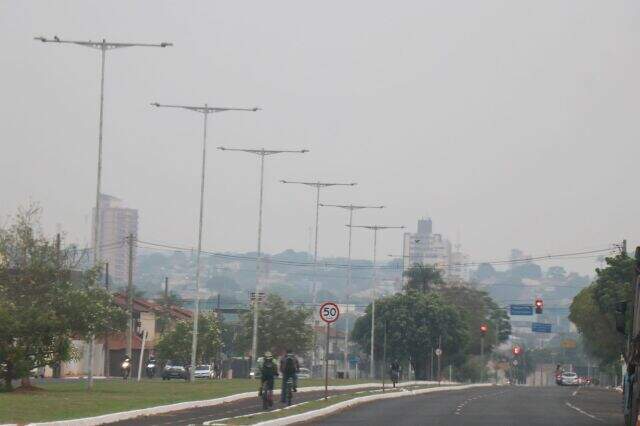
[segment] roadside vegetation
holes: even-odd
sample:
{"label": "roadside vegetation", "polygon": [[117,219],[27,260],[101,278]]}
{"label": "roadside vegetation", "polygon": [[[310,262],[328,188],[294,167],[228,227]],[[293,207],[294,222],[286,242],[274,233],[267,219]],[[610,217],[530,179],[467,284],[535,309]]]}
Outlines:
{"label": "roadside vegetation", "polygon": [[626,338],[624,333],[615,331],[617,327],[622,328],[629,332],[631,328],[634,273],[634,260],[625,253],[615,256],[606,258],[606,267],[596,269],[596,278],[591,285],[583,289],[575,296],[571,305],[569,318],[577,327],[580,332],[584,349],[591,358],[598,360],[601,367],[607,371],[617,373],[620,369],[620,354],[625,353]]}
{"label": "roadside vegetation", "polygon": [[[0,424],[9,423],[22,423],[59,420],[96,416],[104,414],[188,401],[210,399],[239,393],[256,391],[256,401],[258,401],[257,390],[259,382],[249,379],[235,379],[231,380],[202,380],[192,384],[180,380],[164,381],[159,380],[135,382],[136,381],[125,382],[121,380],[96,380],[92,393],[86,391],[86,382],[82,380],[53,383],[37,384],[45,391],[0,393]],[[345,385],[371,382],[365,378],[364,380],[331,380],[329,385]],[[324,380],[301,380],[300,387],[324,385]]]}
{"label": "roadside vegetation", "polygon": [[[396,359],[405,366],[404,371],[410,365],[415,372],[416,380],[428,379],[435,368],[431,363],[431,352],[440,346],[442,350],[442,367],[452,365],[456,381],[479,380],[480,324],[488,324],[489,330],[485,337],[485,354],[489,354],[494,346],[508,339],[511,329],[506,312],[497,305],[486,292],[477,290],[465,283],[450,284],[445,283],[439,271],[429,266],[415,265],[405,273],[407,282],[403,292],[376,300],[375,343],[375,357],[380,362],[385,355],[385,333],[386,337],[386,362]],[[371,304],[366,308],[366,314],[356,321],[352,334],[353,340],[358,343],[365,353],[369,353],[371,346]]]}
{"label": "roadside vegetation", "polygon": [[31,369],[47,366],[52,366],[78,357],[72,344],[72,339],[90,340],[93,336],[123,330],[126,324],[126,314],[115,302],[112,295],[96,285],[97,269],[80,271],[78,267],[88,253],[73,246],[62,249],[62,241],[45,237],[39,226],[40,209],[33,205],[25,209],[21,209],[8,225],[0,228],[0,377],[4,382],[4,391],[13,391],[12,381],[21,379],[23,390],[30,387],[29,378]]}

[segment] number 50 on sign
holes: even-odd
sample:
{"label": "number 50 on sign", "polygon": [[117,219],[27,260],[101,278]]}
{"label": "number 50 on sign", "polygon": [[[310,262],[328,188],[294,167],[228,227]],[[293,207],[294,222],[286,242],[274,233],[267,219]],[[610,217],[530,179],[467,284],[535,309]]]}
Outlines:
{"label": "number 50 on sign", "polygon": [[320,307],[320,317],[324,322],[329,323],[335,322],[339,316],[339,309],[337,304],[332,302],[324,302]]}

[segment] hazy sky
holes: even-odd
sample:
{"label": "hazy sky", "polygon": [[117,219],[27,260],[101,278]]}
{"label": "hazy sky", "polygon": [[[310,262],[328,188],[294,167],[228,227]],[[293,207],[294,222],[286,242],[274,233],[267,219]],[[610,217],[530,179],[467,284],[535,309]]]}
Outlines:
{"label": "hazy sky", "polygon": [[[533,254],[602,247],[626,237],[631,247],[640,241],[637,216],[640,202],[633,172],[640,157],[638,114],[640,62],[640,8],[637,1],[299,1],[0,1],[0,150],[1,214],[3,218],[31,199],[43,204],[45,230],[53,233],[59,223],[75,242],[89,241],[89,214],[95,198],[100,52],[72,45],[46,45],[31,39],[37,35],[139,42],[173,42],[176,46],[166,49],[129,48],[107,54],[103,192],[123,198],[128,206],[140,209],[140,239],[193,246],[196,240],[202,124],[202,116],[188,111],[154,109],[149,102],[263,107],[259,113],[223,113],[210,120],[204,247],[214,250],[250,251],[256,247],[258,179],[258,158],[247,154],[219,152],[214,146],[311,149],[305,156],[280,156],[267,158],[263,247],[268,252],[308,249],[316,196],[310,188],[279,184],[279,179],[357,181],[358,187],[326,189],[322,195],[323,202],[385,204],[387,210],[358,212],[356,223],[415,226],[419,216],[432,216],[435,230],[455,239],[459,229],[463,248],[476,260],[503,259],[514,246]],[[320,255],[346,255],[346,211],[321,210]],[[400,253],[401,231],[391,230],[380,235],[380,257]],[[365,231],[354,231],[354,256],[370,257],[372,236]],[[585,273],[593,267],[593,259],[563,262]]]}

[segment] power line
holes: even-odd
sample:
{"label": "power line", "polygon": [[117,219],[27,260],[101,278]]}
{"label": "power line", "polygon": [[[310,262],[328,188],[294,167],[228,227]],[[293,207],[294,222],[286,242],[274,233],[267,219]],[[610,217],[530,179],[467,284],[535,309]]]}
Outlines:
{"label": "power line", "polygon": [[[569,259],[573,257],[601,253],[613,253],[614,249],[610,247],[596,250],[578,251],[566,253],[560,253],[528,257],[524,259],[519,259],[497,260],[478,262],[471,262],[450,264],[443,264],[442,267],[461,268],[459,267],[478,266],[482,264],[499,265],[504,265],[526,263],[537,261],[556,259]],[[202,253],[214,257],[227,259],[253,261],[257,261],[258,257],[224,253],[202,250]],[[148,242],[138,240],[137,243],[146,246],[166,248],[174,251],[193,252],[192,248],[168,244]],[[270,258],[268,262],[273,264],[289,266],[310,267],[314,267],[314,262],[290,261]],[[383,265],[379,266],[365,265],[352,265],[352,269],[378,269],[397,270],[402,268],[398,265]],[[341,269],[348,268],[348,264],[321,262],[316,263],[325,267],[337,268]]]}

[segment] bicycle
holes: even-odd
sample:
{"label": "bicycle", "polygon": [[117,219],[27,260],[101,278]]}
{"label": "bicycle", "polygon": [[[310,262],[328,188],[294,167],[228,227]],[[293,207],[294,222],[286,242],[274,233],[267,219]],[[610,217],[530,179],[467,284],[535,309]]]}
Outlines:
{"label": "bicycle", "polygon": [[285,383],[285,387],[282,391],[285,395],[285,401],[288,406],[292,405],[293,391],[293,377],[289,376],[286,381]]}
{"label": "bicycle", "polygon": [[393,384],[393,388],[395,388],[399,380],[399,371],[392,371],[391,374],[391,380]]}
{"label": "bicycle", "polygon": [[264,410],[268,410],[269,408],[273,406],[273,390],[272,386],[269,385],[269,381],[268,380],[263,383],[261,392],[263,407]]}

